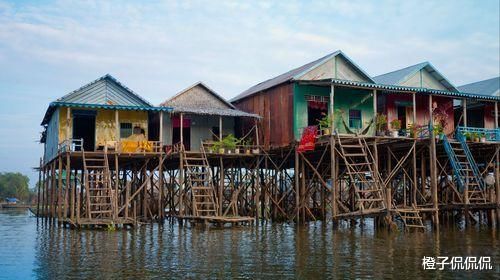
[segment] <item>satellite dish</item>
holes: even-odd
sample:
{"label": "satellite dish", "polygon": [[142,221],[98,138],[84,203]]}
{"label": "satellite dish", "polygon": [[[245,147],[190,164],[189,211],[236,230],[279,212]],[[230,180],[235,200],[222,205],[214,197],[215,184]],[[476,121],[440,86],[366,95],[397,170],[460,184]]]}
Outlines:
{"label": "satellite dish", "polygon": [[485,178],[484,180],[486,184],[486,185],[491,186],[493,186],[495,183],[495,178],[492,174],[488,174]]}

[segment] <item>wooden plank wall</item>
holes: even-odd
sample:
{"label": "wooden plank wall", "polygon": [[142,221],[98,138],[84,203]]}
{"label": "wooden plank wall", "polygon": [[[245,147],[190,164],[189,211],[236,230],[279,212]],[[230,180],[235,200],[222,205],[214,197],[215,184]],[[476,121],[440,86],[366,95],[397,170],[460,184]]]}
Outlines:
{"label": "wooden plank wall", "polygon": [[[257,114],[264,118],[260,122],[259,128],[260,138],[260,143],[264,144],[266,148],[273,147],[281,147],[289,145],[294,140],[293,129],[293,83],[285,83],[241,100],[234,103],[237,108],[243,111]],[[251,125],[247,123],[242,125],[244,129],[248,129]]]}

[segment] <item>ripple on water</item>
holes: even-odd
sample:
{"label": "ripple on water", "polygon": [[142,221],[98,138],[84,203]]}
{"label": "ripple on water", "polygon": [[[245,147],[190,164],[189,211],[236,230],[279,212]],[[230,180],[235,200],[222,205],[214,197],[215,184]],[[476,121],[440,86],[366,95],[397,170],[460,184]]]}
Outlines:
{"label": "ripple on water", "polygon": [[[0,278],[13,279],[39,278],[43,279],[66,278],[125,278],[129,279],[144,278],[300,278],[402,278],[423,279],[432,278],[451,279],[483,276],[492,279],[500,275],[498,233],[490,229],[469,229],[465,230],[441,228],[439,235],[430,231],[423,233],[389,233],[384,230],[376,230],[368,220],[364,225],[351,228],[345,225],[333,231],[332,225],[319,222],[297,227],[292,224],[266,224],[256,227],[243,227],[227,229],[208,229],[181,227],[177,224],[166,223],[162,226],[155,224],[142,226],[132,230],[107,231],[103,230],[70,230],[47,225],[29,216],[28,211],[9,211],[1,210],[0,215]],[[496,271],[470,273],[445,271],[437,272],[423,271],[421,265],[422,256],[491,256],[496,265]]]}

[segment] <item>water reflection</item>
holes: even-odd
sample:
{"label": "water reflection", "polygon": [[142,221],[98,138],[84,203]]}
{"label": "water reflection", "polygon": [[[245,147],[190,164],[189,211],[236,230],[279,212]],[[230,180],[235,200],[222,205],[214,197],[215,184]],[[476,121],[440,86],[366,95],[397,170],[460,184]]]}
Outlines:
{"label": "water reflection", "polygon": [[[384,230],[376,230],[368,220],[363,227],[345,225],[335,230],[327,223],[316,223],[298,227],[292,224],[264,224],[254,227],[245,227],[229,229],[205,229],[166,223],[162,225],[144,225],[133,230],[121,231],[67,230],[45,223],[36,223],[36,219],[30,218],[23,212],[8,213],[1,211],[0,219],[0,270],[4,272],[0,277],[53,279],[58,278],[124,278],[128,279],[147,278],[295,278],[303,279],[332,278],[406,278],[419,279],[436,278],[445,279],[460,278],[465,279],[480,276],[492,279],[500,274],[498,232],[490,229],[469,229],[465,230],[441,228],[439,233],[390,233]],[[487,272],[439,271],[423,271],[421,264],[422,256],[485,256],[491,256],[497,270]]]}

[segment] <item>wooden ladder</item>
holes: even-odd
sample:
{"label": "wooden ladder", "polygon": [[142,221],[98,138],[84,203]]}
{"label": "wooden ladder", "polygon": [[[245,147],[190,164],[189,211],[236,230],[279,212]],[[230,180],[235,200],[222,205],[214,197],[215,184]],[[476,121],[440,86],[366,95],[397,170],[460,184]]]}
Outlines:
{"label": "wooden ladder", "polygon": [[90,155],[86,155],[86,151],[82,151],[84,170],[84,177],[85,181],[84,185],[86,194],[86,218],[90,220],[113,220],[116,218],[114,208],[113,197],[107,153],[104,151],[101,153],[94,153]]}
{"label": "wooden ladder", "polygon": [[[372,167],[374,160],[373,156],[364,138],[357,136],[356,135],[354,143],[343,143],[339,135],[336,133],[338,144],[339,142],[341,156],[344,160],[346,168],[346,172],[350,179],[350,184],[354,187],[354,191],[356,202],[352,206],[354,210],[374,212],[386,209],[383,188],[383,181],[378,173],[374,171]],[[348,139],[352,140],[353,138]]]}
{"label": "wooden ladder", "polygon": [[420,211],[413,205],[412,204],[412,208],[406,209],[408,208],[397,208],[395,204],[393,204],[393,208],[399,218],[402,220],[403,224],[406,229],[415,228],[424,229],[425,231],[425,225],[424,227],[422,216],[421,218]]}
{"label": "wooden ladder", "polygon": [[190,151],[183,151],[183,161],[185,169],[185,181],[187,189],[191,189],[192,195],[192,204],[193,216],[218,216],[218,211],[209,163],[203,148],[202,147],[200,152]]}

